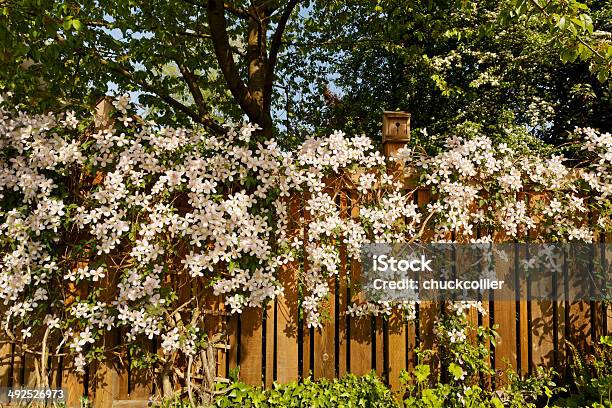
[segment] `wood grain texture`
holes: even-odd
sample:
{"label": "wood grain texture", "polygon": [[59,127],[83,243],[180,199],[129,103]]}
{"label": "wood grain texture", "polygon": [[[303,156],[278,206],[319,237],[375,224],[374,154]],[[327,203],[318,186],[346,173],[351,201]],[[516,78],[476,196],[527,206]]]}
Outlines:
{"label": "wood grain texture", "polygon": [[[516,290],[511,285],[505,284],[500,290],[496,291],[493,306],[494,320],[499,337],[495,351],[495,369],[502,372],[508,368],[517,369],[517,344],[516,317],[516,302],[509,299],[515,299]],[[509,256],[508,259],[495,259],[495,267],[499,276],[504,276],[511,270],[515,268],[515,261],[514,256]]]}
{"label": "wood grain texture", "polygon": [[62,359],[62,377],[61,382],[62,388],[67,390],[66,406],[69,408],[80,408],[81,404],[81,398],[86,397],[84,378],[84,376],[76,372],[76,368],[74,364],[74,360],[71,356],[67,356]]}
{"label": "wood grain texture", "polygon": [[399,389],[399,378],[402,370],[408,370],[409,368],[406,364],[408,351],[406,337],[408,334],[408,326],[401,315],[395,313],[389,318],[388,329],[388,379],[390,386],[394,389]]}
{"label": "wood grain texture", "polygon": [[[347,358],[348,346],[348,337],[349,325],[346,323],[349,318],[347,311],[350,299],[348,297],[347,292],[350,269],[348,265],[348,257],[346,244],[340,243],[340,260],[341,262],[339,270],[338,283],[336,289],[338,300],[338,307],[336,311],[337,328],[338,354],[336,357],[338,362],[338,371],[337,375],[343,376],[347,373],[349,358]],[[339,199],[340,201],[340,215],[344,220],[350,216],[349,201],[349,196],[347,191],[341,191]]]}
{"label": "wood grain texture", "polygon": [[[435,335],[433,331],[436,318],[440,310],[441,305],[437,302],[425,301],[421,301],[419,307],[419,319],[418,323],[419,327],[419,337],[420,347],[431,349],[433,347]],[[426,218],[428,213],[427,206],[432,199],[431,190],[417,190],[417,203]],[[433,236],[433,232],[427,229],[426,229],[421,240],[423,242],[429,242]]]}
{"label": "wood grain texture", "polygon": [[[323,307],[329,312],[329,318],[325,319],[320,329],[315,330],[314,335],[314,340],[315,350],[313,350],[314,366],[314,378],[335,378],[335,322],[335,316],[336,312],[335,307],[335,297],[332,295]],[[330,280],[330,294],[335,294],[336,289],[335,280]]]}
{"label": "wood grain texture", "polygon": [[296,285],[293,284],[297,271],[291,268],[287,268],[281,272],[281,282],[284,282],[284,296],[277,298],[277,312],[276,310],[277,324],[276,340],[277,342],[277,377],[279,382],[288,382],[297,379],[298,375],[298,306],[298,297]]}
{"label": "wood grain texture", "polygon": [[12,366],[12,344],[7,341],[2,341],[4,342],[0,342],[0,387],[8,387],[11,374]]}
{"label": "wood grain texture", "polygon": [[226,369],[226,377],[230,378],[231,374],[238,369],[238,358],[239,340],[238,331],[239,317],[235,315],[231,315],[227,317],[226,328],[227,326],[227,339],[229,347],[227,352]]}
{"label": "wood grain texture", "polygon": [[278,352],[276,345],[275,327],[274,323],[275,319],[275,302],[269,302],[265,309],[266,315],[266,357],[265,378],[264,382],[266,387],[271,387],[275,379],[275,363],[276,365],[275,356]]}
{"label": "wood grain texture", "polygon": [[[350,372],[359,375],[363,375],[369,372],[372,368],[372,348],[371,317],[363,317],[359,318],[351,318],[350,323],[350,347],[351,353]],[[361,266],[359,261],[354,259],[349,259],[350,275],[351,301],[363,302],[364,298],[358,287],[360,280]],[[356,191],[350,191],[351,205],[350,216],[354,219],[358,219],[360,212],[359,208],[358,195]]]}
{"label": "wood grain texture", "polygon": [[[299,268],[298,262],[294,261],[284,266],[279,273],[279,279],[283,287],[283,295],[277,298],[276,313],[277,329],[275,334],[277,348],[277,379],[281,384],[298,379],[299,364],[298,349],[299,300],[296,282],[298,278]],[[300,235],[300,226],[296,223],[301,217],[303,206],[303,196],[293,196],[289,203],[289,237]]]}
{"label": "wood grain texture", "polygon": [[249,385],[262,386],[262,309],[249,308],[244,310],[240,318],[241,331],[240,342],[240,379]]}
{"label": "wood grain texture", "polygon": [[[89,394],[94,408],[112,408],[114,401],[128,399],[129,396],[128,385],[129,380],[127,367],[120,360],[110,353],[106,353],[104,361],[96,361],[90,364],[89,375]],[[110,350],[119,345],[121,338],[114,331],[106,334],[104,340],[106,348]]]}

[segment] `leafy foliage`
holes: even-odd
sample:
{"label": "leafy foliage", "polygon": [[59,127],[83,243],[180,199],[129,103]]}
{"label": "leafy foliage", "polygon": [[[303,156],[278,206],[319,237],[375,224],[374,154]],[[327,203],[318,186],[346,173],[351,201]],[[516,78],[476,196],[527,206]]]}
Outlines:
{"label": "leafy foliage", "polygon": [[28,110],[42,112],[67,106],[75,107],[91,106],[112,87],[122,92],[134,92],[148,109],[148,113],[161,123],[186,124],[190,122],[200,123],[218,134],[222,133],[221,120],[241,120],[244,114],[267,131],[271,131],[270,106],[274,91],[272,86],[276,63],[286,25],[299,0],[281,1],[236,1],[229,3],[213,0],[198,2],[187,0],[159,1],[92,1],[8,0],[1,3],[0,23],[0,56],[3,68],[0,72],[0,90],[13,92]]}
{"label": "leafy foliage", "polygon": [[612,336],[601,336],[598,344],[594,346],[593,352],[587,355],[583,352],[577,349],[576,346],[569,342],[566,343],[571,353],[571,374],[574,381],[576,395],[562,399],[556,402],[556,406],[563,407],[583,407],[587,406],[598,407],[608,407],[612,406]]}
{"label": "leafy foliage", "polygon": [[0,15],[0,90],[16,94],[22,108],[35,111],[87,108],[108,91],[132,92],[157,122],[176,125],[198,122],[220,134],[219,122],[242,120],[245,115],[269,136],[275,127],[287,145],[301,142],[309,131],[332,127],[351,133],[377,135],[381,109],[402,109],[412,112],[415,126],[441,135],[466,119],[487,126],[528,125],[534,134],[560,141],[570,126],[592,126],[606,130],[604,125],[610,122],[610,88],[606,81],[611,67],[612,49],[609,39],[610,1],[591,2],[592,10],[581,2],[556,0],[457,1],[453,0],[401,2],[380,0],[322,1],[318,0],[258,1],[175,0],[163,2],[102,0],[97,1],[4,0]]}
{"label": "leafy foliage", "polygon": [[[465,2],[463,7],[452,1],[426,1],[404,2],[371,0],[350,2],[332,1],[319,5],[306,20],[306,37],[294,47],[304,57],[289,63],[288,69],[294,74],[281,78],[289,89],[299,88],[300,75],[306,75],[312,87],[292,102],[291,128],[297,132],[333,127],[352,133],[376,134],[380,128],[381,110],[402,110],[411,112],[413,128],[428,131],[422,138],[412,138],[416,146],[433,134],[444,135],[453,133],[459,124],[469,121],[482,125],[490,132],[505,137],[504,129],[517,125],[527,129],[531,135],[561,144],[575,125],[608,129],[612,119],[609,84],[603,84],[590,74],[588,63],[575,60],[564,65],[558,55],[569,52],[559,40],[559,28],[554,28],[529,6],[532,2],[497,1]],[[592,24],[604,36],[610,25],[610,2],[593,3]],[[583,14],[587,11],[581,3],[572,2]],[[562,8],[561,2],[551,1],[549,6]],[[305,70],[301,59],[310,62]]]}
{"label": "leafy foliage", "polygon": [[220,389],[224,393],[215,402],[215,407],[221,408],[238,407],[259,407],[263,408],[282,407],[310,407],[314,408],[333,407],[366,407],[379,408],[396,407],[396,403],[391,392],[373,372],[361,377],[350,374],[340,379],[329,380],[325,379],[314,381],[308,378],[302,382],[283,385],[276,384],[271,390],[263,390],[239,383],[232,384],[226,389]]}

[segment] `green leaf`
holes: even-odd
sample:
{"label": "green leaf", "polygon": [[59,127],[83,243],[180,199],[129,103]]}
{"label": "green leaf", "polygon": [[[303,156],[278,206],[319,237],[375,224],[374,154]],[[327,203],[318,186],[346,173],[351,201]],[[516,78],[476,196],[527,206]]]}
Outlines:
{"label": "green leaf", "polygon": [[570,20],[576,25],[584,29],[585,27],[585,23],[579,19],[577,18],[571,18]]}
{"label": "green leaf", "polygon": [[453,363],[452,362],[449,366],[448,370],[453,376],[455,380],[461,380],[465,378],[465,372],[462,367],[457,364]]}
{"label": "green leaf", "polygon": [[561,30],[564,30],[567,26],[567,22],[565,17],[561,17],[558,22],[557,25]]}
{"label": "green leaf", "polygon": [[504,408],[504,406],[500,399],[496,397],[494,397],[491,401],[494,407],[495,408]]}
{"label": "green leaf", "polygon": [[612,336],[601,336],[600,339],[600,343],[607,346],[612,347]]}
{"label": "green leaf", "polygon": [[608,68],[604,66],[600,68],[597,74],[597,78],[601,83],[605,82],[608,78],[609,76],[609,72]]}
{"label": "green leaf", "polygon": [[417,382],[421,383],[427,380],[431,372],[431,369],[429,365],[424,364],[420,364],[415,367],[414,372]]}
{"label": "green leaf", "polygon": [[551,398],[553,396],[553,392],[548,386],[544,386],[545,395],[549,398]]}

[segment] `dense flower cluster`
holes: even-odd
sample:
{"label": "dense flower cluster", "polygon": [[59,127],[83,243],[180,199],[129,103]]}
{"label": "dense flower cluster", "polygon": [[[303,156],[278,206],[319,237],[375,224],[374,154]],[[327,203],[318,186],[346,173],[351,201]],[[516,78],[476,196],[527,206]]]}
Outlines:
{"label": "dense flower cluster", "polygon": [[[588,129],[580,130],[587,139],[583,149],[596,156],[592,166],[573,173],[559,156],[546,158],[519,154],[503,144],[495,145],[485,136],[447,141],[447,151],[433,157],[418,157],[409,149],[401,151],[397,160],[406,167],[418,167],[422,173],[422,185],[438,197],[426,206],[415,203],[415,190],[406,190],[402,174],[387,167],[384,159],[368,137],[348,138],[339,131],[326,138],[307,140],[294,151],[284,151],[273,141],[258,141],[252,136],[257,129],[250,125],[228,130],[223,137],[212,136],[200,130],[160,128],[153,123],[141,123],[129,114],[129,101],[124,96],[114,102],[119,119],[112,128],[98,129],[71,114],[33,116],[0,112],[0,309],[3,330],[26,341],[36,329],[55,333],[74,354],[81,370],[106,331],[121,326],[129,339],[159,338],[164,352],[196,353],[199,333],[197,322],[177,323],[177,292],[186,285],[193,290],[200,288],[223,298],[229,310],[238,314],[248,307],[260,307],[283,293],[279,271],[295,269],[306,323],[312,328],[321,325],[321,306],[330,295],[330,282],[340,277],[339,266],[344,255],[350,263],[359,263],[361,246],[366,243],[419,240],[431,230],[435,240],[492,240],[497,231],[516,238],[538,228],[545,238],[590,240],[595,230],[609,229],[610,188],[611,136]],[[414,303],[362,302],[357,294],[349,312],[355,315],[389,315],[394,308],[414,319]],[[524,191],[538,191],[538,199],[527,200]],[[591,206],[601,209],[586,222]],[[451,339],[462,340],[459,331]],[[596,197],[593,204],[584,197]]]}
{"label": "dense flower cluster", "polygon": [[587,140],[581,148],[596,155],[592,165],[574,169],[568,166],[562,155],[547,157],[524,153],[510,148],[504,143],[495,144],[483,134],[470,138],[451,138],[446,143],[447,150],[433,157],[418,158],[408,148],[400,152],[398,159],[407,165],[415,163],[425,171],[423,181],[439,197],[429,205],[429,211],[434,213],[437,219],[434,239],[440,240],[451,239],[471,242],[492,240],[500,235],[516,239],[525,239],[529,236],[536,236],[543,241],[579,240],[589,242],[594,238],[594,229],[609,230],[611,226],[609,209],[610,201],[610,152],[612,140],[610,133],[600,133],[591,129],[577,130]]}

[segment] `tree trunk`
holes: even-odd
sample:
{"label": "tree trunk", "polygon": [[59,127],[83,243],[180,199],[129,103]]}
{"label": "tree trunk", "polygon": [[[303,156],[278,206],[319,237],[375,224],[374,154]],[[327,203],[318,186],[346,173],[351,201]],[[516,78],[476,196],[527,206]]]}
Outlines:
{"label": "tree trunk", "polygon": [[251,10],[253,15],[249,18],[247,36],[247,47],[246,56],[248,67],[248,79],[247,86],[249,93],[259,112],[259,116],[256,121],[259,126],[263,128],[261,132],[264,136],[272,137],[273,127],[271,116],[270,107],[266,105],[266,78],[268,74],[269,67],[267,55],[267,34],[269,17],[263,6],[256,6]]}
{"label": "tree trunk", "polygon": [[218,0],[208,0],[207,7],[207,14],[209,26],[217,59],[229,89],[235,99],[251,121],[263,128],[262,133],[266,136],[272,136],[273,130],[270,109],[265,102],[267,89],[264,85],[266,81],[266,73],[269,68],[267,59],[266,38],[269,15],[265,12],[266,8],[262,0],[254,1],[254,5],[249,10],[247,37],[247,51],[246,60],[248,72],[247,85],[242,79],[238,68],[235,63],[232,49],[230,45],[223,1]]}

